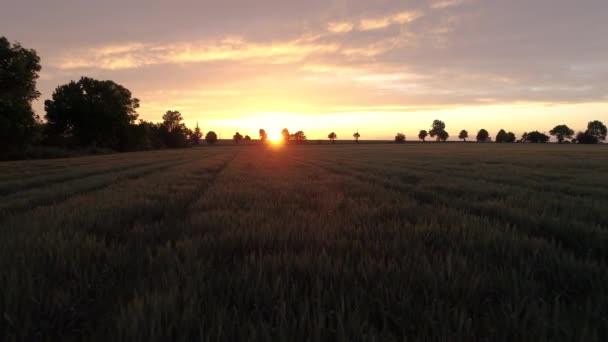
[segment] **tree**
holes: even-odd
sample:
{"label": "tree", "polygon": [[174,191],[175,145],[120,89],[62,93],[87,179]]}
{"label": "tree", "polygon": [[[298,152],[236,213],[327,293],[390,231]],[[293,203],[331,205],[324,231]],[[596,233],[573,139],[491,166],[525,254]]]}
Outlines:
{"label": "tree", "polygon": [[284,143],[288,143],[290,139],[291,136],[288,129],[286,128],[284,128],[281,132],[282,140]]}
{"label": "tree", "polygon": [[428,132],[425,130],[421,130],[418,135],[419,139],[423,141],[423,143],[428,135]]}
{"label": "tree", "polygon": [[168,110],[162,117],[163,121],[163,125],[166,127],[169,132],[171,132],[179,127],[183,118],[180,112],[178,111],[174,111]]}
{"label": "tree", "polygon": [[259,131],[259,135],[261,143],[264,144],[267,142],[268,136],[265,130],[264,129],[260,129]]}
{"label": "tree", "polygon": [[199,126],[198,121],[197,122],[195,128],[190,138],[190,141],[195,145],[199,145],[200,141],[202,137],[202,133]]}
{"label": "tree", "polygon": [[205,141],[209,144],[211,145],[216,143],[218,140],[217,134],[213,131],[209,131],[206,135],[205,137]]}
{"label": "tree", "polygon": [[599,141],[603,141],[606,139],[607,133],[607,127],[600,121],[596,120],[588,123],[588,128],[586,133],[594,137]]}
{"label": "tree", "polygon": [[293,136],[293,140],[297,142],[295,143],[303,143],[307,141],[307,138],[304,132],[302,131],[297,131]]}
{"label": "tree", "polygon": [[360,135],[358,131],[353,134],[353,138],[355,139],[355,143],[359,144],[359,139],[361,135]]}
{"label": "tree", "polygon": [[37,116],[33,112],[31,104],[41,95],[36,88],[36,83],[41,69],[40,60],[35,50],[24,49],[19,43],[11,44],[6,37],[0,37],[0,150],[16,148],[21,148],[30,142],[38,124]]}
{"label": "tree", "polygon": [[233,141],[238,144],[243,140],[243,136],[238,132],[237,131],[233,137]]}
{"label": "tree", "polygon": [[555,136],[560,144],[566,139],[571,139],[574,134],[574,130],[573,130],[566,125],[558,125],[553,128],[549,133],[551,134],[549,135]]}
{"label": "tree", "polygon": [[504,142],[510,143],[514,143],[516,141],[516,137],[514,133],[513,132],[509,132],[508,134],[507,132],[507,140]]}
{"label": "tree", "polygon": [[333,143],[331,144],[335,144],[335,140],[337,139],[337,136],[335,132],[331,132],[328,136],[329,140]]}
{"label": "tree", "polygon": [[503,129],[501,129],[497,134],[495,141],[497,143],[504,143],[507,141],[508,137],[507,132]]}
{"label": "tree", "polygon": [[136,110],[139,106],[139,99],[133,98],[130,91],[124,87],[112,81],[99,81],[91,78],[83,77],[77,82],[72,81],[67,84],[57,87],[52,96],[52,100],[45,101],[46,118],[50,132],[65,138],[74,139],[76,144],[81,146],[96,145],[112,148],[119,148],[122,144],[121,139],[128,128],[138,117]]}
{"label": "tree", "polygon": [[465,143],[468,136],[468,131],[464,130],[462,130],[459,135],[459,139],[462,139]]}
{"label": "tree", "polygon": [[586,132],[579,132],[576,137],[576,142],[580,144],[597,144],[599,143],[599,139],[595,136],[589,133],[589,131],[584,131]]}
{"label": "tree", "polygon": [[525,139],[522,139],[523,141],[533,143],[545,143],[549,141],[550,137],[543,133],[541,133],[537,131],[532,131],[534,132],[525,133]]}
{"label": "tree", "polygon": [[244,140],[246,143],[250,143],[252,139],[251,138],[249,135],[245,135]]}
{"label": "tree", "polygon": [[398,143],[404,143],[406,140],[406,136],[402,133],[397,133],[395,137],[395,142]]}
{"label": "tree", "polygon": [[186,147],[193,133],[182,123],[183,119],[182,114],[178,111],[168,110],[162,117],[163,121],[161,129],[161,133],[166,147],[173,148],[177,148]]}
{"label": "tree", "polygon": [[487,130],[483,129],[480,129],[476,137],[477,142],[485,142],[488,140],[489,136],[489,134]]}
{"label": "tree", "polygon": [[445,141],[449,138],[449,134],[448,133],[445,129],[446,126],[444,122],[440,120],[434,120],[432,124],[432,127],[428,134],[433,138],[436,138],[437,141]]}

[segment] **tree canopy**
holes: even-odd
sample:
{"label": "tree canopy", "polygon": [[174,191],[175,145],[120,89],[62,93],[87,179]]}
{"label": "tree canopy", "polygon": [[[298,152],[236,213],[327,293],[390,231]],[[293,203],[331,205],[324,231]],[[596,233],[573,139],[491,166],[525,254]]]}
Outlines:
{"label": "tree canopy", "polygon": [[426,137],[428,136],[428,132],[426,130],[422,130],[420,131],[418,136],[420,140],[425,141]]}
{"label": "tree canopy", "polygon": [[549,141],[550,137],[547,135],[543,133],[536,131],[532,131],[534,132],[525,133],[522,137],[522,141],[526,142],[535,143],[545,143]]}
{"label": "tree canopy", "polygon": [[334,144],[335,144],[335,140],[337,139],[337,136],[335,132],[331,132],[328,136],[329,140]]}
{"label": "tree canopy", "polygon": [[120,148],[122,135],[130,124],[136,120],[138,115],[136,110],[139,106],[139,100],[133,97],[128,89],[112,81],[99,81],[91,78],[83,77],[78,82],[72,81],[67,84],[57,87],[52,96],[52,100],[45,101],[46,118],[51,131],[62,136],[74,138],[77,144],[82,146],[95,145],[113,148]]}
{"label": "tree canopy", "polygon": [[599,141],[603,141],[606,139],[607,133],[607,129],[606,125],[602,122],[597,120],[593,121],[588,123],[587,131],[587,135],[588,134],[594,137]]}
{"label": "tree canopy", "polygon": [[307,137],[304,132],[300,130],[293,134],[292,139],[297,143],[303,143],[307,141]]}
{"label": "tree canopy", "polygon": [[289,141],[291,137],[289,130],[286,128],[285,128],[281,131],[282,141],[285,143],[289,142]]}
{"label": "tree canopy", "polygon": [[489,133],[488,131],[484,129],[480,129],[477,134],[476,138],[477,142],[485,142],[487,141],[489,137]]}
{"label": "tree canopy", "polygon": [[434,120],[432,124],[431,131],[430,129],[429,134],[432,138],[436,138],[437,141],[445,141],[449,138],[449,134],[445,129],[446,126],[444,122],[440,120]]}
{"label": "tree canopy", "polygon": [[468,135],[468,131],[464,130],[462,130],[459,134],[458,138],[466,142],[466,140],[469,136]]}
{"label": "tree canopy", "polygon": [[35,50],[23,48],[19,43],[11,44],[6,37],[0,37],[0,150],[24,146],[32,140],[37,123],[37,119],[32,109],[31,103],[41,95],[36,88],[36,83],[41,69],[40,60]]}
{"label": "tree canopy", "polygon": [[397,133],[395,137],[395,142],[398,143],[404,143],[406,140],[406,136],[402,133]]}
{"label": "tree canopy", "polygon": [[565,139],[571,139],[574,134],[574,130],[573,130],[566,125],[560,125],[556,126],[549,132],[549,134],[556,137],[558,141],[558,143],[562,143]]}
{"label": "tree canopy", "polygon": [[209,144],[211,145],[216,143],[218,141],[218,137],[216,133],[214,131],[210,131],[206,134],[205,139],[208,145]]}
{"label": "tree canopy", "polygon": [[243,140],[243,136],[238,132],[237,131],[233,137],[233,141],[238,144]]}
{"label": "tree canopy", "polygon": [[259,136],[261,143],[266,143],[268,138],[268,136],[265,130],[263,129],[259,129]]}
{"label": "tree canopy", "polygon": [[361,136],[359,132],[358,131],[354,133],[353,134],[353,138],[354,138],[356,143],[358,144],[359,142],[360,136]]}

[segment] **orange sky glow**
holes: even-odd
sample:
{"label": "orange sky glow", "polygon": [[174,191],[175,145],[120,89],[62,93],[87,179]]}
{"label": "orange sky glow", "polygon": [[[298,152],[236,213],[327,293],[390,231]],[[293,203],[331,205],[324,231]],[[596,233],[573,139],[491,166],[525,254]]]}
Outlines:
{"label": "orange sky glow", "polygon": [[260,127],[274,137],[284,128],[305,131],[309,139],[326,139],[329,132],[335,131],[340,139],[350,139],[357,129],[363,139],[392,139],[397,132],[404,132],[409,140],[415,140],[419,130],[428,129],[434,118],[445,121],[452,140],[465,128],[472,137],[482,127],[494,134],[501,128],[518,134],[535,129],[545,133],[559,123],[582,131],[589,120],[608,120],[608,45],[604,44],[608,29],[604,15],[608,10],[608,2],[596,1],[538,0],[534,1],[428,0],[395,1],[341,0],[282,1],[276,0],[181,1],[169,2],[135,0],[126,4],[117,0],[100,2],[59,0],[51,4],[34,0],[10,1],[0,15],[4,35],[38,51],[43,65],[39,87],[43,95],[34,106],[38,114],[44,115],[43,103],[57,86],[83,76],[113,80],[129,88],[141,102],[140,119],[158,121],[166,110],[179,110],[190,128],[198,122],[203,131],[222,132],[222,138],[230,138],[236,131],[257,138]]}

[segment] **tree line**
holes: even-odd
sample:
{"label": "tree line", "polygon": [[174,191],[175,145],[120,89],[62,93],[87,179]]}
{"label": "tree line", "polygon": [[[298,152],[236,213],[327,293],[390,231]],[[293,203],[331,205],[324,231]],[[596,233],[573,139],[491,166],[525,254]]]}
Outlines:
{"label": "tree line", "polygon": [[[498,132],[494,140],[490,136],[489,132],[485,129],[480,129],[475,138],[477,142],[488,143],[488,142],[505,143],[513,143],[517,142],[524,143],[547,143],[553,135],[559,143],[596,144],[605,140],[607,135],[607,127],[603,122],[596,120],[588,123],[587,130],[579,132],[575,135],[574,130],[563,124],[554,127],[549,133],[550,135],[536,131],[524,133],[519,140],[513,132],[506,132],[503,128]],[[445,142],[449,137],[449,133],[445,130],[446,126],[444,122],[440,120],[434,120],[430,130],[420,130],[418,137],[419,140],[425,142],[428,137],[434,138],[439,142]],[[461,130],[457,137],[465,143],[469,137],[469,134],[467,130]],[[394,140],[397,143],[404,143],[407,137],[402,133],[396,133]]]}
{"label": "tree line", "polygon": [[[203,139],[211,145],[218,141],[217,133],[210,131],[204,136],[197,122],[195,129],[186,128],[181,112],[169,110],[162,117],[162,122],[158,123],[138,119],[137,109],[140,104],[128,89],[112,81],[101,81],[86,77],[58,86],[54,91],[51,98],[44,102],[44,120],[33,112],[32,102],[42,96],[35,86],[41,70],[40,59],[35,50],[25,48],[18,43],[10,43],[6,37],[0,37],[0,156],[8,151],[19,151],[31,146],[49,146],[65,148],[78,148],[89,147],[125,151],[167,148],[177,148],[200,144]],[[601,121],[593,121],[588,124],[587,131],[576,133],[566,125],[558,125],[549,132],[560,143],[568,141],[585,144],[594,144],[606,139],[606,127]],[[513,133],[500,130],[493,141],[502,143],[523,142],[543,143],[549,141],[550,136],[537,131],[526,133],[518,141]],[[450,136],[443,121],[434,120],[429,130],[420,130],[418,138],[424,142],[429,137],[445,142]],[[301,144],[307,142],[307,136],[302,130],[292,133],[287,129],[282,129],[281,134],[284,143]],[[477,133],[476,139],[479,143],[492,141],[487,130],[483,129]],[[250,143],[252,139],[237,132],[233,137],[235,143]],[[259,132],[259,139],[263,144],[267,141],[268,135],[262,128]],[[463,129],[457,137],[465,142],[469,137],[469,133]],[[395,137],[395,142],[406,142],[406,136],[399,132]],[[327,135],[332,144],[339,138],[334,131]],[[358,131],[352,134],[357,144],[361,136]]]}

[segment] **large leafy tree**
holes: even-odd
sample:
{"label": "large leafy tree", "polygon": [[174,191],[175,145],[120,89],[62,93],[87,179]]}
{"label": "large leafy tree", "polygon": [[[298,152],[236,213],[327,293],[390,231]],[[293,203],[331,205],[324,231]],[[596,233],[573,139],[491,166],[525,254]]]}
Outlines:
{"label": "large leafy tree", "polygon": [[183,119],[182,115],[179,111],[175,111],[169,110],[162,116],[163,122],[163,124],[169,132],[171,132],[179,128],[182,123]]}
{"label": "large leafy tree", "polygon": [[547,135],[543,133],[536,131],[532,131],[534,132],[525,133],[522,137],[522,141],[526,142],[535,143],[545,143],[549,141],[550,137]]}
{"label": "large leafy tree", "polygon": [[293,140],[297,142],[295,143],[303,143],[307,141],[307,137],[306,134],[302,131],[297,131],[297,132],[293,134]]}
{"label": "large leafy tree", "polygon": [[558,125],[553,128],[549,133],[551,135],[556,137],[558,141],[558,143],[562,143],[565,139],[571,139],[575,132],[570,128],[566,125]]}
{"label": "large leafy tree", "polygon": [[264,129],[260,129],[259,131],[259,135],[261,143],[263,143],[263,144],[267,142],[268,136],[265,130]]}
{"label": "large leafy tree", "polygon": [[23,48],[19,43],[11,44],[6,37],[0,37],[0,149],[18,148],[27,144],[31,139],[37,123],[37,119],[30,104],[41,95],[36,88],[36,83],[41,69],[40,60],[35,50]]}
{"label": "large leafy tree", "polygon": [[606,125],[602,122],[597,120],[588,123],[588,128],[586,133],[594,137],[599,141],[602,141],[606,139],[607,133],[607,129]]}
{"label": "large leafy tree", "polygon": [[136,110],[139,106],[139,100],[133,97],[128,89],[112,81],[101,81],[90,78],[84,77],[78,81],[58,86],[52,96],[52,100],[45,101],[46,118],[51,131],[65,137],[73,137],[78,146],[94,145],[115,148],[122,146],[121,137],[124,137],[124,133],[137,118]]}
{"label": "large leafy tree", "polygon": [[469,137],[468,135],[468,131],[464,130],[462,130],[459,135],[459,139],[461,139],[465,142],[467,141],[465,140]]}
{"label": "large leafy tree", "polygon": [[395,142],[398,143],[405,143],[406,140],[406,136],[402,133],[397,133],[395,137]]}
{"label": "large leafy tree", "polygon": [[481,129],[480,131],[479,129],[477,136],[476,135],[476,140],[479,142],[485,142],[487,141],[489,137],[489,133],[487,130],[483,129]]}
{"label": "large leafy tree", "polygon": [[434,120],[432,124],[431,131],[430,129],[429,134],[432,138],[436,138],[437,141],[446,141],[449,137],[449,133],[445,130],[446,126],[444,122],[440,120]]}
{"label": "large leafy tree", "polygon": [[355,143],[359,144],[359,140],[361,136],[359,132],[358,131],[354,133],[353,134],[353,138],[355,139]]}
{"label": "large leafy tree", "polygon": [[193,134],[193,132],[182,123],[183,119],[182,114],[178,111],[169,110],[162,116],[163,122],[161,126],[165,147],[176,148],[186,147]]}
{"label": "large leafy tree", "polygon": [[209,131],[206,135],[205,137],[205,141],[209,144],[211,145],[215,144],[218,140],[218,138],[217,134],[213,131]]}
{"label": "large leafy tree", "polygon": [[286,128],[284,128],[281,132],[282,139],[284,143],[288,143],[291,137],[289,130]]}
{"label": "large leafy tree", "polygon": [[428,132],[426,130],[422,130],[420,131],[418,136],[420,140],[425,141],[426,137],[428,136]]}
{"label": "large leafy tree", "polygon": [[233,137],[233,141],[238,144],[243,140],[243,136],[238,132],[237,131]]}
{"label": "large leafy tree", "polygon": [[334,144],[335,144],[335,140],[337,139],[337,134],[335,132],[331,132],[328,136],[329,140]]}
{"label": "large leafy tree", "polygon": [[503,129],[501,129],[497,134],[495,141],[497,143],[503,143],[507,142],[508,138],[509,138],[507,132]]}

